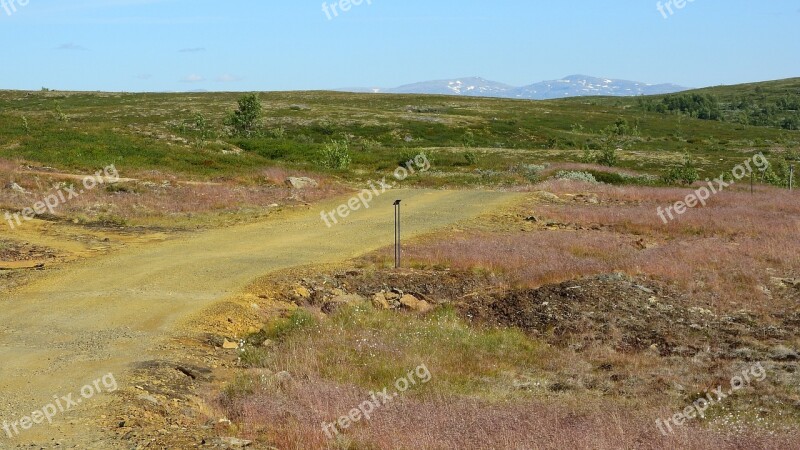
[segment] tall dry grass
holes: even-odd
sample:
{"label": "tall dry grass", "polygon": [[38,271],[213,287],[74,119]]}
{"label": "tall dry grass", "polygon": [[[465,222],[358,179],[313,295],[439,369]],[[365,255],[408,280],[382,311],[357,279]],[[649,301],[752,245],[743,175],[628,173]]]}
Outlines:
{"label": "tall dry grass", "polygon": [[[445,264],[459,268],[483,268],[506,273],[520,284],[533,287],[601,273],[623,272],[636,276],[645,276],[671,284],[683,291],[700,305],[720,311],[747,309],[764,312],[779,311],[796,306],[785,298],[773,296],[769,291],[773,277],[800,277],[800,248],[797,238],[800,227],[800,204],[795,193],[763,187],[754,195],[741,191],[724,192],[712,198],[706,207],[693,208],[665,225],[656,213],[658,206],[663,209],[686,196],[690,189],[626,187],[548,181],[539,187],[562,196],[563,202],[531,201],[520,210],[521,216],[535,215],[543,222],[553,221],[569,225],[566,230],[542,230],[497,233],[478,231],[424,242],[406,249],[405,256],[419,264]],[[571,201],[569,195],[576,193],[596,195],[600,204]]]}
{"label": "tall dry grass", "polygon": [[[283,183],[288,176],[308,176],[307,173],[275,167],[267,168],[252,177],[203,183],[183,182],[170,175],[155,171],[136,173],[119,172],[122,178],[133,178],[138,181],[121,183],[117,185],[99,185],[93,189],[87,190],[81,185],[81,181],[54,174],[39,173],[33,174],[21,170],[20,165],[7,160],[0,160],[0,208],[17,213],[61,189],[66,194],[64,186],[74,186],[76,192],[84,190],[79,196],[58,205],[53,215],[58,217],[79,218],[91,221],[108,219],[123,220],[170,217],[219,212],[231,212],[251,208],[264,208],[272,204],[286,205],[312,202],[343,193],[344,188],[321,178],[319,187],[305,190],[292,190]],[[11,183],[16,183],[28,192],[22,193],[10,189]]]}
{"label": "tall dry grass", "polygon": [[246,436],[282,449],[363,448],[386,449],[551,449],[555,450],[680,449],[697,450],[714,449],[785,449],[798,448],[800,437],[794,432],[775,433],[743,429],[736,433],[716,431],[693,426],[675,427],[673,435],[663,436],[657,427],[654,418],[671,416],[675,411],[659,407],[627,408],[624,403],[586,398],[581,401],[568,397],[518,401],[501,404],[492,404],[466,397],[457,398],[432,395],[410,397],[402,396],[392,403],[377,408],[369,420],[362,420],[346,429],[346,433],[332,440],[322,431],[322,424],[333,422],[370,397],[369,392],[352,386],[334,384],[320,379],[299,381],[281,390],[267,389],[241,399],[225,402],[224,408],[242,428]]}

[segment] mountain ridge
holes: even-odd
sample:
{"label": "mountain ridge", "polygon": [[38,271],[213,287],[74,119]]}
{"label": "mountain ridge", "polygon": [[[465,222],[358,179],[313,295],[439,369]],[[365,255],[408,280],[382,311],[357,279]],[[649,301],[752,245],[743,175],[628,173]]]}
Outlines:
{"label": "mountain ridge", "polygon": [[554,80],[549,80],[518,87],[476,76],[426,81],[408,84],[393,88],[352,88],[338,89],[338,91],[365,93],[417,94],[510,98],[540,100],[588,96],[630,96],[666,94],[680,92],[693,89],[669,83],[651,84],[636,81],[596,77],[577,74]]}

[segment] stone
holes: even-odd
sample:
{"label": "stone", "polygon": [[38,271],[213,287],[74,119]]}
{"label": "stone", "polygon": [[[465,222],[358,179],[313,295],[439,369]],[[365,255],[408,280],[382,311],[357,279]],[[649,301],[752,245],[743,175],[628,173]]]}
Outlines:
{"label": "stone", "polygon": [[561,200],[558,196],[552,193],[544,191],[539,191],[535,193],[539,198],[543,200],[556,202]]}
{"label": "stone", "polygon": [[293,376],[287,371],[282,371],[275,374],[273,378],[276,384],[280,387],[285,388],[294,381]]}
{"label": "stone", "polygon": [[223,349],[236,349],[239,347],[238,342],[233,342],[226,339],[225,338],[223,345],[222,344]]}
{"label": "stone", "polygon": [[11,190],[12,190],[19,193],[25,194],[29,193],[27,191],[18,184],[14,182],[11,182],[9,186]]}
{"label": "stone", "polygon": [[384,293],[377,293],[373,295],[372,301],[372,305],[378,309],[382,309],[386,310],[391,309],[391,307]]}
{"label": "stone", "polygon": [[290,177],[285,180],[285,182],[288,186],[294,189],[298,189],[302,190],[310,187],[314,188],[318,187],[319,183],[315,180],[307,177]]}
{"label": "stone", "polygon": [[412,295],[407,294],[400,297],[400,304],[409,309],[419,312],[426,312],[431,311],[432,307],[427,301],[418,299]]}
{"label": "stone", "polygon": [[159,402],[156,398],[149,394],[140,394],[137,398],[141,400],[147,401],[158,406]]}
{"label": "stone", "polygon": [[245,440],[233,437],[224,437],[220,438],[220,442],[229,446],[233,448],[242,448],[250,446],[253,441]]}
{"label": "stone", "polygon": [[348,294],[344,295],[339,295],[324,303],[322,310],[325,314],[330,314],[342,307],[356,304],[364,302],[365,298],[359,295],[355,294]]}
{"label": "stone", "polygon": [[305,299],[309,299],[311,298],[311,294],[309,290],[303,286],[296,286],[294,290],[294,296],[297,297]]}

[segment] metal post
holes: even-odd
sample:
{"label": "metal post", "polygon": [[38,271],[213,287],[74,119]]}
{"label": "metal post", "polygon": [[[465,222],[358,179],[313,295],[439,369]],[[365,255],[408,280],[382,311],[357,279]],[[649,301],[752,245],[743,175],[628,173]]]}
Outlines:
{"label": "metal post", "polygon": [[793,189],[793,179],[794,169],[794,165],[790,165],[789,187],[789,189],[790,193]]}
{"label": "metal post", "polygon": [[400,224],[401,226],[400,206],[401,200],[396,200],[394,204],[395,208],[395,268],[399,269],[401,265],[401,231]]}

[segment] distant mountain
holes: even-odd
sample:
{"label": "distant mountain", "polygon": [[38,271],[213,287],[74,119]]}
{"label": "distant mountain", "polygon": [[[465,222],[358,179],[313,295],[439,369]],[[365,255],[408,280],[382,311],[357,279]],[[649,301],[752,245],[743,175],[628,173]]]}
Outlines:
{"label": "distant mountain", "polygon": [[653,85],[641,82],[600,78],[582,75],[572,75],[559,80],[545,81],[521,87],[516,87],[478,77],[472,77],[421,82],[388,89],[374,88],[356,88],[340,89],[347,92],[374,93],[417,94],[495,97],[542,100],[586,96],[626,96],[653,95],[679,92],[691,89],[673,84],[661,84]]}
{"label": "distant mountain", "polygon": [[689,90],[688,88],[672,84],[662,84],[652,85],[641,82],[600,78],[582,75],[572,75],[562,79],[541,82],[511,90],[509,97],[527,99],[550,99],[586,96],[630,96],[666,94]]}
{"label": "distant mountain", "polygon": [[411,84],[381,91],[387,93],[410,94],[460,95],[471,96],[505,97],[507,93],[513,90],[513,87],[502,83],[492,81],[477,77],[469,77],[460,79],[431,81]]}

